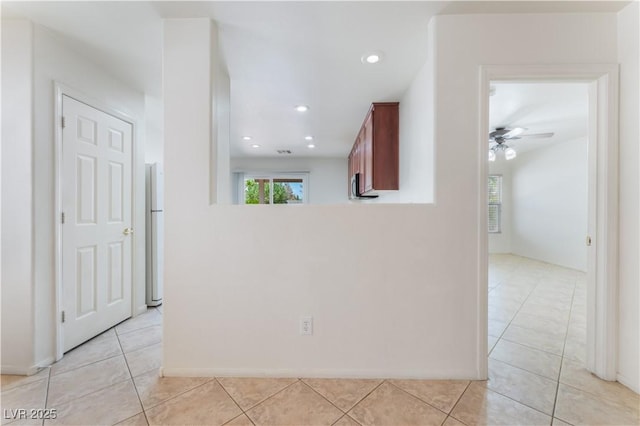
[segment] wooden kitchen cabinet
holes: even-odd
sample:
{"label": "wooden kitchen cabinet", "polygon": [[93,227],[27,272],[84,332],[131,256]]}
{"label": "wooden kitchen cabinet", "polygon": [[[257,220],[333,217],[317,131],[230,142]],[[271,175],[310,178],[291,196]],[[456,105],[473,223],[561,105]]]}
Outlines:
{"label": "wooden kitchen cabinet", "polygon": [[[399,190],[399,103],[395,102],[388,103],[373,103],[366,116],[355,141],[349,157],[349,183],[355,173],[359,173],[359,194],[366,194],[376,190]],[[356,195],[351,193],[351,184],[349,184],[349,196]]]}

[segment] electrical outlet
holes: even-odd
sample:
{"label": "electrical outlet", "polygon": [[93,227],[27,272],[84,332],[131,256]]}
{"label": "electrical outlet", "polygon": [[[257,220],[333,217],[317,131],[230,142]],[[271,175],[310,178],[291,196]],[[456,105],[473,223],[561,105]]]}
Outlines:
{"label": "electrical outlet", "polygon": [[313,333],[313,318],[311,317],[300,317],[300,335],[312,335]]}

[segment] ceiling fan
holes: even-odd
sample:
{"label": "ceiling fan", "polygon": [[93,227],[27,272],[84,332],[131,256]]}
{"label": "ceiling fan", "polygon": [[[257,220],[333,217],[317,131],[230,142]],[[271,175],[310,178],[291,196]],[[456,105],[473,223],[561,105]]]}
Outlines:
{"label": "ceiling fan", "polygon": [[498,127],[493,131],[489,133],[489,143],[494,145],[489,148],[488,159],[490,161],[495,161],[497,151],[503,151],[506,160],[511,160],[515,158],[517,154],[515,150],[507,145],[506,141],[527,138],[548,138],[553,136],[554,132],[531,134],[523,134],[528,129],[520,127],[510,128],[502,127]]}

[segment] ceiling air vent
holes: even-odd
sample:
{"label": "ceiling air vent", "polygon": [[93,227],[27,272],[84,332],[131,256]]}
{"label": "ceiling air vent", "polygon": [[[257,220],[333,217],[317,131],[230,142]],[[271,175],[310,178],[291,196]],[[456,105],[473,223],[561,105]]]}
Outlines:
{"label": "ceiling air vent", "polygon": [[283,155],[291,155],[292,153],[292,151],[291,150],[281,149],[276,151],[278,152],[276,153]]}

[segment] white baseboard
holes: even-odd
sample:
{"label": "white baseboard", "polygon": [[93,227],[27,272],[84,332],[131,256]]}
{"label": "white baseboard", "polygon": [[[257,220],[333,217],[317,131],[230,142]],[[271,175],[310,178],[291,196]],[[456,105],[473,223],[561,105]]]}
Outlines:
{"label": "white baseboard", "polygon": [[635,382],[634,380],[630,380],[629,378],[618,373],[616,378],[618,382],[627,387],[636,393],[640,394],[640,383],[637,378],[636,378]]}
{"label": "white baseboard", "polygon": [[4,375],[21,375],[28,376],[36,374],[40,369],[41,367],[35,365],[28,367],[22,366],[2,365],[0,368],[0,373]]}
{"label": "white baseboard", "polygon": [[37,368],[42,369],[40,368],[48,367],[55,362],[55,357],[49,357],[36,363],[37,364]]}
{"label": "white baseboard", "polygon": [[144,304],[137,307],[133,316],[135,317],[136,316],[144,313],[147,312],[147,306],[148,305]]}
{"label": "white baseboard", "polygon": [[383,379],[407,379],[456,380],[477,380],[473,373],[458,371],[445,372],[441,371],[420,371],[398,370],[349,370],[327,369],[263,369],[241,368],[173,368],[162,367],[159,374],[164,377],[262,377],[285,378],[320,378]]}

